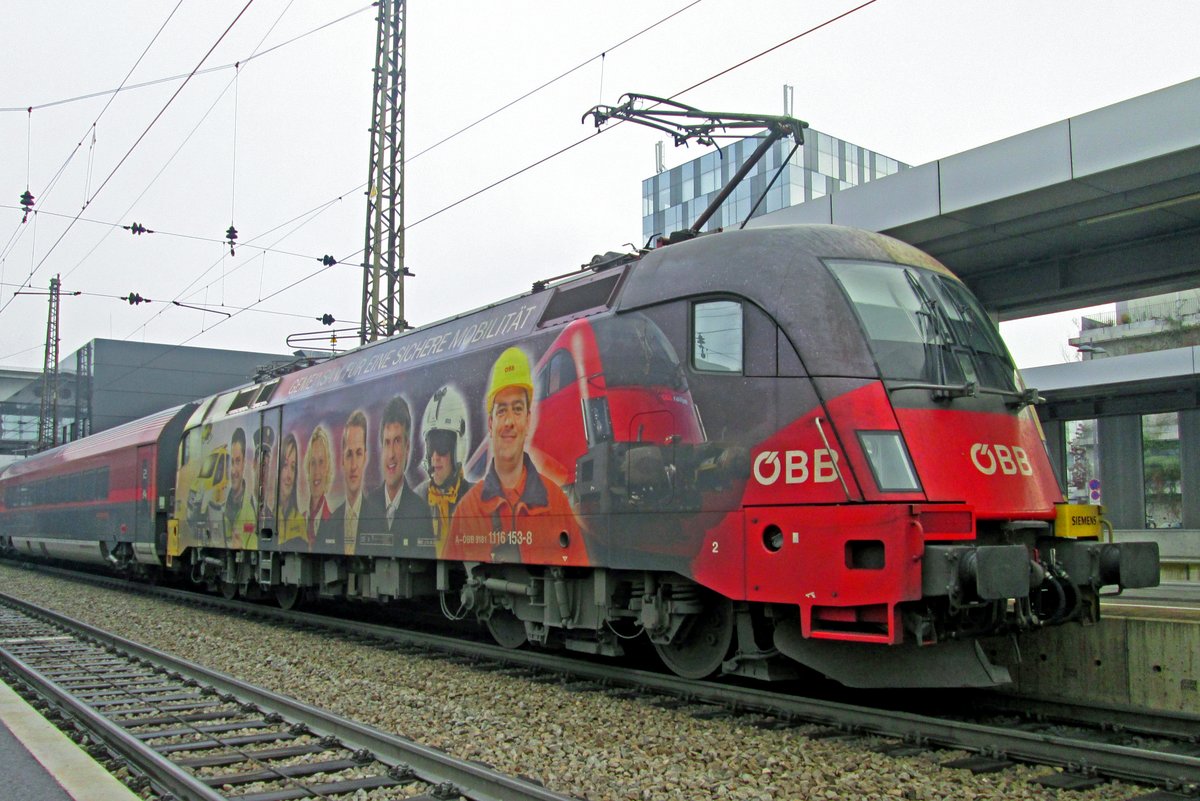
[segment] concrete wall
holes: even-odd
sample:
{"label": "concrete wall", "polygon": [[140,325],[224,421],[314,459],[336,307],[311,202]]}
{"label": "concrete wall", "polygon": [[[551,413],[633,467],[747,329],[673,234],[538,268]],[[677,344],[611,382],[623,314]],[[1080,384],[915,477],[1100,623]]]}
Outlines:
{"label": "concrete wall", "polygon": [[1019,661],[1009,641],[995,640],[984,647],[994,661],[1009,668],[1016,682],[1013,691],[1022,696],[1065,702],[1103,703],[1128,708],[1200,714],[1200,621],[1171,619],[1169,609],[1158,613],[1137,612],[1144,617],[1122,617],[1126,613],[1105,610],[1105,617],[1095,626],[1066,625],[1018,637]]}

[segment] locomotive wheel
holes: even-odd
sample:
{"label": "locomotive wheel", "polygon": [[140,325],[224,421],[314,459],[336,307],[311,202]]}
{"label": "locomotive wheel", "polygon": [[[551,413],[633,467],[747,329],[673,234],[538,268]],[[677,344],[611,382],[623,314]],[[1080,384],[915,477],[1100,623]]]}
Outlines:
{"label": "locomotive wheel", "polygon": [[301,590],[299,585],[284,584],[274,587],[274,596],[279,607],[285,610],[291,610],[297,606],[301,595]]}
{"label": "locomotive wheel", "polygon": [[678,676],[689,679],[700,679],[710,676],[719,669],[729,652],[734,633],[734,620],[732,604],[729,599],[710,597],[703,611],[681,629],[673,642],[666,644],[655,643],[655,648],[664,664]]}
{"label": "locomotive wheel", "polygon": [[238,589],[238,585],[233,582],[219,581],[219,589],[222,597],[226,600],[233,600],[237,595]]}
{"label": "locomotive wheel", "polygon": [[502,647],[509,649],[516,649],[525,644],[527,640],[524,623],[519,620],[510,610],[496,610],[486,621],[486,626],[493,639]]}

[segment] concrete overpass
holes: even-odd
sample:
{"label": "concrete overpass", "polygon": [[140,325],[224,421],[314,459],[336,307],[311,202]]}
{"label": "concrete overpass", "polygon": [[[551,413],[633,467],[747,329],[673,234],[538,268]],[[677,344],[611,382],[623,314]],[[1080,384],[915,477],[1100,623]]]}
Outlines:
{"label": "concrete overpass", "polygon": [[752,220],[749,224],[826,223],[849,225],[887,233],[933,254],[965,280],[989,310],[1005,320],[1200,286],[1200,82],[1198,78],[910,169]]}

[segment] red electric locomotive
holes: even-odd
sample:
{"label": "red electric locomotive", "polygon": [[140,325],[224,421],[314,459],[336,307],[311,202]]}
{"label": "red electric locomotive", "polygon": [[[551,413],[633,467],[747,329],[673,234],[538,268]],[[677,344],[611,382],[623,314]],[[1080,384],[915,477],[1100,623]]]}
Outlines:
{"label": "red electric locomotive", "polygon": [[[64,535],[95,540],[95,555],[157,554],[164,569],[247,596],[272,591],[284,605],[306,596],[376,599],[438,598],[449,615],[479,617],[502,643],[547,645],[618,655],[624,638],[644,633],[673,670],[688,677],[720,672],[766,678],[792,675],[801,663],[854,686],[982,686],[1008,680],[976,644],[983,636],[1096,617],[1101,585],[1146,586],[1158,582],[1154,544],[1103,542],[1096,508],[1064,506],[1025,390],[994,327],[963,285],[928,255],[885,236],[830,226],[798,226],[727,232],[605,262],[575,278],[359,350],[261,385],[240,388],[146,422],[145,445],[178,437],[176,472],[149,488],[164,550],[140,545],[137,523],[66,529],[13,500],[60,469],[66,452],[97,449],[92,438],[28,460],[4,475],[3,535],[19,549],[71,556],[47,544]],[[136,447],[111,450],[114,466]],[[221,463],[221,486],[206,467]]]}
{"label": "red electric locomotive", "polygon": [[[983,637],[1098,617],[1101,586],[1150,587],[1159,581],[1156,544],[1104,542],[1099,508],[1063,504],[1033,409],[1038,394],[1024,387],[995,327],[963,284],[928,254],[886,236],[835,226],[769,227],[696,236],[707,214],[668,247],[600,258],[579,272],[535,285],[533,291],[348,353],[308,369],[204,399],[195,405],[32,458],[0,477],[0,542],[24,552],[159,568],[234,595],[272,594],[287,607],[306,597],[438,601],[448,617],[476,617],[504,646],[541,645],[616,656],[630,637],[646,636],[670,669],[685,677],[726,674],[771,679],[795,676],[802,665],[854,686],[986,686],[1008,682],[1007,671],[990,663],[978,642]],[[157,453],[158,478],[148,486],[124,479],[101,500],[46,504],[27,501],[85,451],[101,461],[86,467],[136,475],[132,458]],[[771,136],[800,135],[802,123],[778,117]],[[698,129],[707,137],[716,123],[707,114]]]}

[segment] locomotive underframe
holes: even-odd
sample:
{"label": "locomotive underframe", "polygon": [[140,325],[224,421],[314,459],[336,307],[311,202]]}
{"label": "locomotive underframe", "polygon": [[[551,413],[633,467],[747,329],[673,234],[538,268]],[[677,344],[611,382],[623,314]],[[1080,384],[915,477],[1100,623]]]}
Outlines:
{"label": "locomotive underframe", "polygon": [[[774,681],[798,675],[798,662],[852,685],[931,686],[989,686],[1008,681],[1004,671],[990,664],[976,644],[977,638],[1074,620],[1088,622],[1098,619],[1098,589],[1107,584],[1140,586],[1150,581],[1157,554],[1150,543],[1117,544],[1039,536],[1036,527],[1015,538],[1010,530],[1002,543],[930,543],[924,548],[921,598],[894,604],[894,616],[901,633],[897,644],[864,641],[863,634],[878,621],[849,624],[844,631],[822,630],[811,636],[801,633],[802,606],[724,598],[681,575],[667,572],[438,561],[399,558],[326,556],[288,552],[191,549],[179,563],[194,581],[224,594],[257,598],[274,593],[281,603],[303,597],[389,602],[426,599],[440,601],[443,613],[452,619],[475,618],[485,625],[501,644],[512,647],[528,644],[606,656],[623,655],[626,641],[644,634],[671,668],[682,675],[721,673]],[[897,658],[912,669],[896,671]]]}

